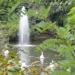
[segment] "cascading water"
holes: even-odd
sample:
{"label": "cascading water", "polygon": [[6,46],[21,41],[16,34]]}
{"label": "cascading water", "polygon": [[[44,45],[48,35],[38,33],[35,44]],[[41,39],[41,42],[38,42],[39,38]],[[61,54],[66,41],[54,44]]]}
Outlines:
{"label": "cascading water", "polygon": [[28,45],[29,43],[29,38],[30,40],[29,35],[30,37],[29,26],[28,17],[25,11],[25,7],[23,5],[21,14],[20,18],[19,31],[19,44],[22,45]]}
{"label": "cascading water", "polygon": [[[29,51],[27,47],[27,45],[31,42],[29,41],[30,37],[28,36],[30,36],[29,27],[28,16],[27,16],[25,7],[23,5],[21,12],[20,20],[19,29],[19,45],[20,49],[19,52],[20,56],[20,60],[21,62],[26,64],[27,66],[29,62],[29,61],[28,54],[29,56]],[[24,48],[24,46],[25,46],[25,47]]]}

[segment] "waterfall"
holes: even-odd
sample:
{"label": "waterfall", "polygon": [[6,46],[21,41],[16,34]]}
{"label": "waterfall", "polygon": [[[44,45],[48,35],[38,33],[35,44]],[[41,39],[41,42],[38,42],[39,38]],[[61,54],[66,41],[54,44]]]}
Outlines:
{"label": "waterfall", "polygon": [[30,37],[29,27],[28,16],[27,16],[25,7],[23,5],[21,12],[20,20],[19,29],[19,44],[24,45],[26,44],[27,46],[29,43],[29,38],[30,40],[29,35]]}
{"label": "waterfall", "polygon": [[[19,50],[20,48],[19,53],[20,60],[23,64],[24,62],[27,66],[29,62],[29,56],[28,58],[29,52],[27,45],[29,45],[30,41],[30,36],[29,27],[28,16],[27,16],[25,7],[23,6],[21,10],[21,13],[19,27]],[[25,47],[24,48],[24,46],[25,46]]]}

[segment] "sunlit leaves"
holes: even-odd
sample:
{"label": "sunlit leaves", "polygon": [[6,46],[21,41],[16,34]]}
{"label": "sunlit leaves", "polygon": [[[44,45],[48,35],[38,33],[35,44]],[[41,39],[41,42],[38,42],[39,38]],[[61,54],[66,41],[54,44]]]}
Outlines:
{"label": "sunlit leaves", "polygon": [[75,7],[73,7],[68,14],[68,19],[67,17],[68,23],[68,24],[75,25]]}
{"label": "sunlit leaves", "polygon": [[68,15],[72,15],[75,14],[75,7],[72,7],[69,13],[68,14]]}
{"label": "sunlit leaves", "polygon": [[70,38],[70,34],[69,30],[65,29],[67,28],[59,27],[59,29],[57,31],[57,35],[61,38],[62,38],[66,39],[67,37],[67,39]]}
{"label": "sunlit leaves", "polygon": [[32,16],[36,17],[40,19],[46,19],[48,16],[48,12],[49,14],[50,7],[46,8],[43,6],[42,6],[37,9],[29,9],[28,11],[28,15],[31,17]]}
{"label": "sunlit leaves", "polygon": [[44,19],[48,17],[48,12],[49,14],[50,7],[46,8],[44,7],[40,7],[39,11],[37,11],[38,14],[38,18]]}
{"label": "sunlit leaves", "polygon": [[28,12],[28,16],[32,17],[33,16],[37,17],[37,10],[29,9]]}
{"label": "sunlit leaves", "polygon": [[75,33],[75,7],[72,7],[70,11],[67,16],[66,21],[65,27],[66,25],[66,27],[69,26],[70,27],[70,31],[74,37]]}

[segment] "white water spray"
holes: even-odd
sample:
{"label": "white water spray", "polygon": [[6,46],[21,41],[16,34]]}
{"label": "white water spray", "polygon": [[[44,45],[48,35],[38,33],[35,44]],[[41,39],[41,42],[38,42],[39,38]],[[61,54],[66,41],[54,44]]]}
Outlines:
{"label": "white water spray", "polygon": [[22,45],[26,45],[24,44],[28,45],[29,43],[29,38],[30,40],[29,35],[30,37],[29,27],[28,16],[27,16],[25,7],[23,5],[21,12],[20,20],[19,31],[19,44]]}
{"label": "white water spray", "polygon": [[[20,61],[21,61],[21,63],[25,63],[27,65],[29,64],[29,57],[28,57],[29,56],[29,50],[27,46],[30,42],[29,22],[28,22],[28,17],[26,13],[26,10],[24,6],[22,7],[22,10],[21,9],[20,24],[19,24],[19,45],[18,45],[20,48],[19,54],[20,54]],[[26,46],[25,45],[26,45]],[[24,47],[25,46],[25,47]]]}

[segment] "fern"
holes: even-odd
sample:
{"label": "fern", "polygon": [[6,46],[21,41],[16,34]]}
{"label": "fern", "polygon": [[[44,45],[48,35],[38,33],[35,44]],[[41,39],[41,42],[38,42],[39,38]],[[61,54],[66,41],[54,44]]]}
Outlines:
{"label": "fern", "polygon": [[48,30],[56,30],[58,28],[55,24],[55,23],[50,22],[46,21],[48,22],[41,22],[32,27],[33,31],[34,30],[36,29],[39,33],[42,33]]}

